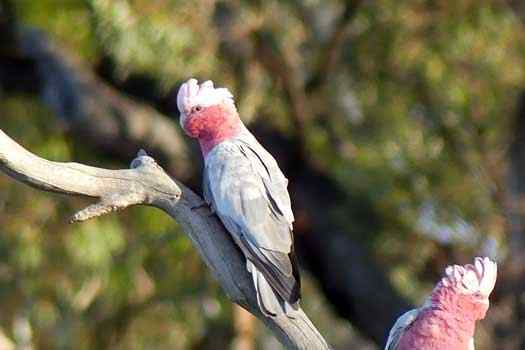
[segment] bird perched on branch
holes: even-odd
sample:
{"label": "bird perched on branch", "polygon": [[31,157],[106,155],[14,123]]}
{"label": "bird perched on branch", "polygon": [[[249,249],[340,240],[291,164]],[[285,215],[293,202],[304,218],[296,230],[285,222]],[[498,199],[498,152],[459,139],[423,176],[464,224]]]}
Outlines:
{"label": "bird perched on branch", "polygon": [[197,79],[190,79],[180,87],[177,98],[177,103],[180,114],[180,123],[186,134],[199,140],[205,164],[203,183],[204,198],[211,208],[219,217],[246,258],[247,269],[252,275],[260,309],[265,315],[274,316],[285,314],[291,317],[297,308],[300,297],[300,278],[297,264],[293,249],[292,224],[294,219],[287,187],[288,182],[275,160],[259,143],[244,125],[240,119],[234,103],[233,96],[226,88],[215,88],[212,81],[206,81],[199,85]]}
{"label": "bird perched on branch", "polygon": [[476,321],[484,318],[489,306],[489,296],[495,285],[497,273],[497,264],[488,258],[482,258],[476,257],[473,264],[448,266],[445,271],[446,275],[436,286],[421,308],[408,311],[398,319],[390,332],[385,350],[474,350],[474,342],[473,338]]}

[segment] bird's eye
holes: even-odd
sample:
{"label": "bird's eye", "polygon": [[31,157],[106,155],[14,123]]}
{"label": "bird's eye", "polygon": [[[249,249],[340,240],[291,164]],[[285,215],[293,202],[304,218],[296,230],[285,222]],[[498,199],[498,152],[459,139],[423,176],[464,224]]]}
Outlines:
{"label": "bird's eye", "polygon": [[481,294],[483,293],[477,292],[473,294],[476,298],[482,299],[486,298]]}
{"label": "bird's eye", "polygon": [[202,106],[198,105],[194,107],[193,110],[195,112],[200,112],[202,110]]}

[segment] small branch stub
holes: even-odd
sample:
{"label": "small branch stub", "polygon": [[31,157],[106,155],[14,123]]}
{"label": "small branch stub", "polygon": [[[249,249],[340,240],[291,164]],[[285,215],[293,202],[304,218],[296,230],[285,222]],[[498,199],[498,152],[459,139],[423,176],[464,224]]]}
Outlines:
{"label": "small branch stub", "polygon": [[[69,221],[71,223],[82,222],[94,218],[125,209],[131,206],[141,204],[150,204],[151,202],[141,186],[131,186],[124,192],[110,193],[102,196],[99,202],[91,205],[76,213]],[[157,164],[153,158],[149,157],[142,148],[138,153],[136,158],[131,163],[130,168],[145,174],[157,172],[165,174],[162,168]],[[180,189],[173,198],[180,198]]]}
{"label": "small branch stub", "polygon": [[[71,223],[85,221],[90,219],[121,210],[125,209],[128,207],[135,205],[149,203],[144,191],[131,188],[129,192],[121,193],[114,193],[101,197],[101,200],[97,203],[93,204],[78,212],[68,221]],[[131,162],[130,168],[146,172],[147,172],[146,167],[152,167],[156,170],[164,172],[161,167],[157,164],[153,158],[149,157],[145,151],[142,149],[137,153],[137,157]],[[177,198],[181,195],[179,195],[175,197]]]}
{"label": "small branch stub", "polygon": [[90,219],[121,210],[134,205],[140,204],[145,202],[145,197],[143,193],[133,193],[125,193],[121,194],[119,193],[108,195],[107,197],[103,197],[99,203],[93,204],[78,212],[68,221],[71,223],[85,221]]}

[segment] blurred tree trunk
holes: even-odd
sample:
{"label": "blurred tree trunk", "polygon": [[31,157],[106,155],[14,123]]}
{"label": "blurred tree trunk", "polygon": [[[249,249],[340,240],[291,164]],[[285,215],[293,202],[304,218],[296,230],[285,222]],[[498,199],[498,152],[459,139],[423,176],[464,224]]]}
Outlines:
{"label": "blurred tree trunk", "polygon": [[248,312],[244,309],[234,304],[233,310],[234,326],[235,335],[234,336],[232,350],[254,350],[255,330],[255,323],[256,319]]}

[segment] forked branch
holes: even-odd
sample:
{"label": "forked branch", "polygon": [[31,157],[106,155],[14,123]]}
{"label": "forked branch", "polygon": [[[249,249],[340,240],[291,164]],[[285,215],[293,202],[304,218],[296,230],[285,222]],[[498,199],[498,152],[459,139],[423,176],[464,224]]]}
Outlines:
{"label": "forked branch", "polygon": [[288,349],[329,349],[329,346],[302,310],[292,319],[285,316],[275,318],[267,317],[259,312],[256,297],[251,278],[245,267],[245,260],[218,219],[202,206],[203,201],[199,196],[170,176],[150,157],[142,150],[132,162],[130,169],[112,170],[93,167],[75,163],[66,163],[49,161],[32,154],[10,138],[0,129],[0,169],[14,179],[41,190],[74,195],[83,195],[98,198],[98,202],[80,211],[72,217],[71,222],[82,221],[139,204],[153,206],[163,210],[181,225],[182,229],[192,241],[205,262],[232,301],[243,307],[260,319],[270,328],[276,337]]}

